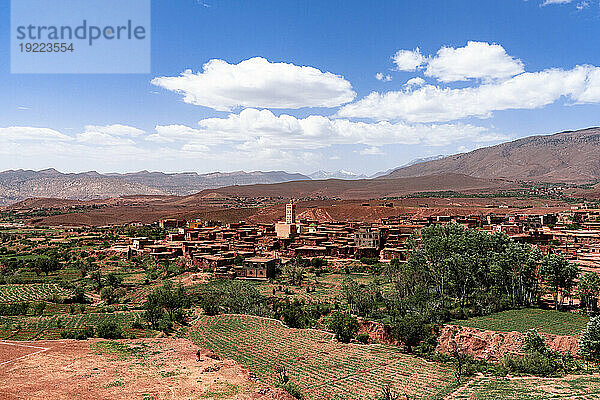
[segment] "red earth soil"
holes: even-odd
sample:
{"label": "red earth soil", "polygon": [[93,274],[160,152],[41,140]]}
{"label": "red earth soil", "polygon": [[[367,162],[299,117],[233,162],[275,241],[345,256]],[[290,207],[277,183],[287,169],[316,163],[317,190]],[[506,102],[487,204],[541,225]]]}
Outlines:
{"label": "red earth soil", "polygon": [[[457,344],[459,349],[478,358],[493,362],[501,360],[505,354],[513,354],[520,353],[524,342],[525,334],[518,332],[501,332],[484,330],[468,327],[462,327],[451,325],[443,325],[440,331],[437,350],[449,354],[453,348],[453,341]],[[575,356],[578,350],[577,337],[573,336],[563,336],[540,333],[544,338],[548,346],[555,350],[563,352],[570,352]]]}
{"label": "red earth soil", "polygon": [[294,400],[291,396],[280,389],[273,388],[256,380],[248,371],[232,360],[221,360],[209,350],[202,349],[200,353],[201,361],[197,361],[197,347],[186,339],[161,338],[130,340],[108,341],[98,339],[83,341],[68,340],[23,342],[4,342],[0,346],[0,400],[15,399],[87,399],[91,400],[106,399],[188,399],[192,398],[260,400]]}

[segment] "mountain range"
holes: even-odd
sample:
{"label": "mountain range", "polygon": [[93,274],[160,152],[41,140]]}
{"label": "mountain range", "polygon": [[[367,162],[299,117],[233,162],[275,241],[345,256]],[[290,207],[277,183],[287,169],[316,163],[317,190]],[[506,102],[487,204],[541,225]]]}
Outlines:
{"label": "mountain range", "polygon": [[584,183],[594,183],[600,180],[600,128],[596,127],[577,131],[567,131],[550,135],[531,136],[513,141],[479,149],[469,152],[399,168],[378,179],[383,179],[420,176],[444,173],[458,173],[480,178],[498,178],[516,181],[563,183],[579,184]]}
{"label": "mountain range", "polygon": [[[267,192],[277,193],[279,189],[269,189],[269,184],[293,183],[277,187],[298,196],[302,195],[301,191],[290,187],[303,188],[314,194],[335,194],[333,188],[338,188],[351,197],[353,192],[366,195],[368,190],[387,194],[394,193],[394,181],[382,185],[368,182],[375,180],[396,180],[401,178],[457,176],[462,176],[493,181],[567,183],[576,184],[600,182],[600,127],[575,131],[567,131],[550,135],[532,136],[501,144],[451,156],[439,156],[417,159],[400,167],[378,173],[368,177],[343,170],[331,172],[319,171],[309,175],[279,171],[230,172],[226,173],[218,172],[203,174],[192,172],[183,173],[141,172],[120,174],[116,173],[101,174],[94,171],[79,173],[62,173],[53,169],[37,171],[27,170],[11,170],[0,172],[0,205],[6,205],[34,197],[86,200],[134,195],[169,195],[184,196],[210,189],[253,185]],[[460,187],[489,186],[478,181],[466,183],[462,177]],[[417,184],[418,180],[402,181],[402,193],[407,191],[407,183]],[[233,190],[238,193],[257,193],[253,188]]]}
{"label": "mountain range", "polygon": [[86,200],[133,195],[189,195],[206,189],[237,185],[278,183],[296,180],[311,180],[308,176],[280,171],[261,172],[263,171],[248,172],[240,171],[227,173],[217,172],[205,174],[198,174],[194,172],[182,173],[168,173],[143,171],[132,173],[119,174],[115,173],[103,174],[94,171],[79,173],[62,173],[54,169],[46,169],[41,171],[23,170],[11,170],[0,172],[0,205],[8,205],[27,198],[38,197]]}

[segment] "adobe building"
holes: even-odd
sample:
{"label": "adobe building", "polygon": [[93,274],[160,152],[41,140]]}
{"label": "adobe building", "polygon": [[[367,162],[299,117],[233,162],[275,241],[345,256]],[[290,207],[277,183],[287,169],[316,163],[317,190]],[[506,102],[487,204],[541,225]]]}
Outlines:
{"label": "adobe building", "polygon": [[265,280],[270,279],[275,277],[276,269],[278,268],[280,261],[278,258],[257,257],[251,257],[244,260],[241,270],[237,271],[237,278],[242,279]]}

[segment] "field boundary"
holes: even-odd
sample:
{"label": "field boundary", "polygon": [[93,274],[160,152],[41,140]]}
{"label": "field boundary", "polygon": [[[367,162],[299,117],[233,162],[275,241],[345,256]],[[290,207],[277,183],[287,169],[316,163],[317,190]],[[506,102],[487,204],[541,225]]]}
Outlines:
{"label": "field boundary", "polygon": [[4,341],[0,341],[0,345],[9,345],[23,347],[39,349],[41,349],[35,352],[34,352],[6,361],[0,362],[0,367],[15,361],[26,358],[30,356],[44,352],[50,350],[50,348],[21,344],[17,343],[13,343]]}

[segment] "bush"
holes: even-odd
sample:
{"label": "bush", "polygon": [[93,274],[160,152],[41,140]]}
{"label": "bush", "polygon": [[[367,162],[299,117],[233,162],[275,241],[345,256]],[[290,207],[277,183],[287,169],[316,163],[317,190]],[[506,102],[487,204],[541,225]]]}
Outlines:
{"label": "bush", "polygon": [[6,316],[17,315],[26,315],[30,306],[29,302],[19,302],[21,303],[5,304],[0,304],[0,315]]}
{"label": "bush", "polygon": [[349,343],[355,336],[359,329],[359,323],[356,317],[337,311],[332,314],[328,326],[335,334],[336,339],[341,342]]}
{"label": "bush", "polygon": [[173,326],[173,322],[166,316],[165,316],[159,320],[158,325],[158,330],[163,331],[161,332],[167,333],[172,330]]}
{"label": "bush", "polygon": [[73,330],[61,331],[60,335],[62,339],[68,339],[85,340],[89,338],[90,337],[94,337],[94,329],[91,325],[81,330]]}
{"label": "bush", "polygon": [[572,355],[568,352],[562,353],[548,348],[542,336],[534,330],[531,330],[526,333],[525,344],[523,347],[524,355],[507,355],[503,361],[503,366],[509,371],[514,373],[529,374],[543,377],[563,375],[568,372],[579,368],[579,363],[573,359]]}
{"label": "bush", "polygon": [[139,321],[134,321],[132,324],[132,329],[146,329],[147,327]]}
{"label": "bush", "polygon": [[424,322],[422,317],[414,315],[406,315],[389,328],[392,338],[404,344],[408,352],[412,352],[413,347],[417,345],[427,337],[429,327]]}
{"label": "bush", "polygon": [[44,302],[38,302],[33,304],[33,314],[36,315],[42,315],[46,307],[46,303]]}
{"label": "bush", "polygon": [[277,386],[283,389],[290,395],[295,398],[300,400],[304,399],[304,397],[302,393],[302,391],[299,386],[294,383],[290,381],[289,381],[285,383]]}
{"label": "bush", "polygon": [[362,333],[358,335],[357,334],[356,340],[361,343],[364,344],[368,344],[370,341],[370,336],[366,333]]}
{"label": "bush", "polygon": [[102,338],[109,339],[117,339],[122,338],[123,334],[121,329],[115,322],[111,321],[103,321],[98,325],[96,330],[97,336]]}
{"label": "bush", "polygon": [[579,350],[582,357],[587,360],[600,360],[600,316],[596,316],[591,318],[581,336],[578,342],[579,346]]}
{"label": "bush", "polygon": [[506,355],[502,364],[510,371],[514,373],[529,374],[544,377],[556,375],[557,371],[557,367],[550,358],[543,354],[536,351],[537,352],[532,352],[525,355]]}

